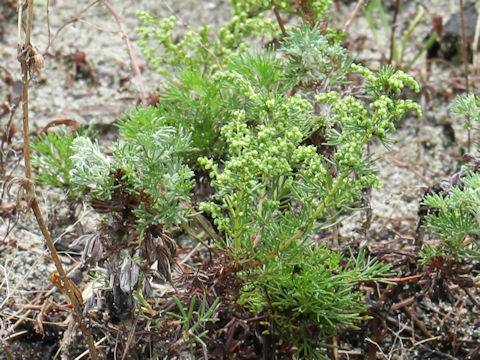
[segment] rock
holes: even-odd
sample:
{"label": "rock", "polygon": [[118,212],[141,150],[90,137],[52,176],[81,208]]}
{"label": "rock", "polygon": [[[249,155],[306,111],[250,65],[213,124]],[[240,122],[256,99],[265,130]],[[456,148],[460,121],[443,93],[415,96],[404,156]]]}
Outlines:
{"label": "rock", "polygon": [[[459,10],[457,13],[453,14],[443,28],[443,33],[438,35],[437,39],[428,51],[427,58],[440,58],[457,63],[463,62],[462,37],[462,29],[461,14]],[[472,61],[472,52],[471,45],[473,41],[478,16],[478,12],[476,7],[475,2],[466,2],[464,6],[465,28],[467,44],[467,50],[469,61]]]}

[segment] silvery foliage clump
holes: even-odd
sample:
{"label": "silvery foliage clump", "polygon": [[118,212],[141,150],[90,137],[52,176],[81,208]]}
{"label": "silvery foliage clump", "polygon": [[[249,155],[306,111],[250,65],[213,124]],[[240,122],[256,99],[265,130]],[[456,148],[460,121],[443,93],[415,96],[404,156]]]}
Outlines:
{"label": "silvery foliage clump", "polygon": [[[107,253],[109,258],[101,262],[107,269],[108,286],[102,290],[108,307],[114,317],[127,318],[132,316],[135,308],[134,291],[147,288],[152,275],[161,276],[170,280],[170,268],[175,252],[175,245],[167,234],[168,229],[177,227],[189,211],[187,205],[193,185],[192,179],[193,173],[183,161],[183,156],[190,151],[190,135],[184,132],[182,128],[175,128],[161,124],[162,119],[156,119],[160,123],[155,127],[146,127],[133,134],[128,132],[128,125],[124,129],[120,124],[120,137],[114,145],[111,155],[107,155],[102,151],[97,143],[84,136],[77,137],[72,144],[72,160],[71,181],[77,192],[85,191],[96,211],[109,214],[107,224],[99,227],[97,236],[92,236],[86,247],[86,251],[93,250],[82,258],[85,264],[93,265]],[[151,267],[156,261],[158,270],[152,271]],[[144,282],[139,283],[140,276]]]}
{"label": "silvery foliage clump", "polygon": [[137,224],[140,231],[151,225],[162,223],[174,225],[181,221],[183,210],[187,209],[179,203],[183,200],[188,200],[193,185],[192,180],[193,172],[181,162],[183,154],[189,151],[189,135],[184,133],[181,128],[177,129],[167,126],[160,126],[156,129],[145,130],[132,137],[121,136],[115,145],[112,156],[107,156],[101,151],[97,143],[84,136],[77,137],[73,142],[72,147],[74,154],[71,158],[73,162],[73,168],[71,172],[71,180],[74,185],[88,191],[90,198],[95,198],[103,200],[110,200],[120,191],[133,195],[142,196],[149,201],[141,201],[133,211],[137,218]]}

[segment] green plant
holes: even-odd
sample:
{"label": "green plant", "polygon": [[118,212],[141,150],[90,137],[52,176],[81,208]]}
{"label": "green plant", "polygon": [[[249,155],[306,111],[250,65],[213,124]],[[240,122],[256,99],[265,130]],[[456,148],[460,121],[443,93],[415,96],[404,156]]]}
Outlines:
{"label": "green plant", "polygon": [[[135,109],[117,124],[121,134],[110,155],[104,154],[96,143],[85,137],[78,137],[72,141],[71,185],[85,193],[97,211],[109,214],[98,236],[109,256],[108,271],[114,299],[110,309],[120,317],[122,304],[127,304],[127,314],[131,314],[134,293],[140,306],[147,306],[138,292],[138,277],[147,277],[147,270],[157,260],[159,271],[169,280],[170,265],[175,255],[175,242],[169,231],[188,223],[189,200],[192,194],[194,175],[208,173],[213,191],[212,200],[200,204],[199,209],[211,215],[219,235],[214,240],[231,258],[233,271],[245,281],[238,301],[255,313],[265,313],[282,339],[296,347],[298,357],[309,358],[322,357],[321,343],[344,328],[355,328],[355,322],[364,318],[365,307],[358,286],[365,281],[385,281],[390,268],[366,256],[364,250],[348,259],[315,239],[320,232],[340,222],[344,215],[362,207],[358,199],[365,189],[379,184],[375,171],[375,159],[367,150],[368,144],[376,140],[388,145],[395,124],[411,109],[420,115],[420,107],[412,101],[400,99],[399,94],[406,86],[418,92],[418,86],[411,76],[387,66],[375,73],[353,62],[343,48],[330,40],[309,20],[324,13],[331,1],[316,1],[317,10],[303,3],[301,17],[308,26],[285,30],[276,52],[273,47],[246,51],[242,45],[245,36],[258,34],[250,30],[271,3],[258,0],[232,3],[248,15],[233,20],[238,33],[229,28],[233,43],[211,41],[210,35],[191,33],[178,44],[172,43],[171,22],[157,22],[159,34],[145,28],[142,32],[149,36],[155,35],[171,57],[152,55],[149,61],[163,69],[166,63],[177,67],[168,78],[158,106]],[[196,332],[210,320],[219,299],[207,311],[206,296],[197,312],[193,296],[187,311],[175,296],[181,315],[176,315],[186,330],[187,343],[195,342],[205,349],[204,331]],[[349,84],[346,77],[353,72],[365,80],[363,84]],[[277,1],[277,9],[293,11],[288,2]],[[122,274],[132,280],[122,287]],[[154,20],[143,15],[150,25]]]}
{"label": "green plant", "polygon": [[[343,212],[350,210],[363,189],[377,183],[370,157],[365,154],[365,145],[375,138],[388,143],[388,133],[394,129],[393,122],[399,120],[407,110],[420,111],[418,105],[409,100],[395,100],[394,96],[405,84],[418,89],[413,79],[401,72],[396,72],[390,67],[382,68],[377,76],[366,69],[357,65],[352,68],[363,74],[367,81],[366,87],[372,96],[368,107],[350,95],[342,99],[336,92],[316,95],[316,101],[330,105],[332,113],[319,119],[312,115],[313,105],[298,95],[289,97],[285,96],[274,87],[270,89],[241,73],[242,68],[255,69],[260,79],[268,75],[275,76],[275,63],[271,63],[269,67],[255,68],[251,56],[247,56],[242,59],[251,66],[234,66],[235,71],[218,72],[213,79],[220,81],[218,88],[230,86],[223,98],[230,99],[231,120],[221,128],[221,134],[225,139],[228,151],[225,159],[220,164],[215,159],[199,158],[201,163],[213,179],[212,184],[217,191],[217,201],[203,204],[202,209],[211,212],[219,229],[226,232],[228,245],[239,251],[251,251],[259,242],[251,239],[263,239],[262,229],[277,229],[274,225],[264,226],[279,221],[292,222],[287,226],[278,226],[285,234],[275,234],[268,251],[284,249],[290,244],[307,236],[317,229],[335,223]],[[319,131],[324,133],[323,149],[304,144],[311,134]],[[330,150],[329,157],[322,154],[322,149],[326,152]],[[240,84],[237,89],[227,84]],[[314,226],[320,219],[322,225]]]}
{"label": "green plant", "polygon": [[191,299],[191,300],[187,310],[184,309],[183,305],[178,297],[174,295],[173,298],[181,314],[177,314],[172,312],[167,312],[168,315],[180,320],[180,324],[184,327],[184,336],[183,341],[187,344],[192,342],[196,342],[206,349],[207,345],[202,339],[208,332],[208,330],[202,330],[206,322],[215,322],[219,320],[218,318],[213,318],[214,313],[219,303],[220,299],[216,298],[209,308],[207,308],[207,298],[204,293],[201,304],[198,310],[195,310],[196,300],[195,294]]}
{"label": "green plant", "polygon": [[353,60],[348,54],[347,50],[340,45],[333,43],[316,28],[311,28],[305,25],[300,29],[290,29],[288,35],[284,38],[282,42],[284,46],[280,51],[288,57],[289,61],[284,64],[284,79],[292,82],[293,86],[300,85],[302,88],[331,89],[346,83],[346,76],[350,70]]}
{"label": "green plant", "polygon": [[456,103],[452,110],[454,114],[466,116],[465,117],[466,120],[464,125],[466,129],[473,129],[478,130],[478,126],[480,123],[480,97],[470,94],[469,95],[457,97]]}
{"label": "green plant", "polygon": [[65,127],[63,127],[55,132],[47,132],[38,137],[34,138],[31,145],[33,151],[32,162],[36,170],[36,180],[42,185],[49,185],[57,187],[64,190],[70,198],[75,199],[81,197],[81,192],[75,191],[72,185],[70,175],[73,165],[71,158],[75,153],[71,147],[74,140],[77,136],[95,137],[91,129],[85,129],[81,128],[73,133]]}
{"label": "green plant", "polygon": [[446,196],[439,194],[430,194],[426,196],[423,203],[437,210],[425,217],[426,227],[431,231],[433,238],[439,241],[439,245],[426,244],[421,254],[422,260],[424,264],[433,258],[438,257],[459,263],[465,261],[480,260],[480,211],[480,197],[479,193],[480,185],[480,175],[477,173],[468,173],[461,179],[462,187],[453,187]]}
{"label": "green plant", "polygon": [[[390,41],[391,60],[393,60],[396,67],[408,71],[421,55],[433,45],[437,37],[437,33],[433,32],[424,43],[422,47],[417,51],[413,57],[408,63],[404,64],[404,57],[412,34],[421,22],[424,14],[423,6],[419,6],[416,14],[410,23],[408,27],[404,32],[400,42],[394,31],[396,24],[392,25],[388,20],[386,16],[384,6],[381,0],[371,0],[364,9],[364,13],[374,37],[376,44],[380,46],[385,57],[386,50],[385,47],[386,45],[380,40],[379,33],[385,35]],[[381,27],[379,28],[376,20],[380,18]],[[398,13],[399,9],[396,7],[395,12]],[[393,19],[396,20],[396,14]]]}
{"label": "green plant", "polygon": [[[157,261],[157,271],[170,281],[170,267],[175,255],[175,244],[168,231],[178,226],[185,217],[189,207],[188,202],[193,184],[192,179],[193,173],[183,161],[184,155],[190,151],[189,142],[190,135],[184,133],[183,129],[166,126],[159,121],[156,127],[144,127],[134,134],[120,124],[120,136],[114,147],[111,155],[103,154],[97,143],[82,135],[74,139],[71,147],[74,153],[71,157],[73,167],[70,171],[72,185],[76,191],[85,192],[94,209],[101,213],[109,214],[104,225],[99,227],[97,234],[86,247],[98,249],[94,252],[87,251],[86,263],[94,263],[106,253],[110,256],[103,263],[106,267],[110,278],[109,287],[103,290],[107,299],[107,305],[114,316],[121,318],[131,316],[137,305],[134,300],[134,291],[139,286],[138,279],[144,275],[147,282],[151,276],[149,268]],[[138,259],[132,261],[132,255]]]}
{"label": "green plant", "polygon": [[74,153],[71,159],[73,163],[73,168],[71,172],[72,185],[80,190],[89,190],[89,196],[98,200],[113,201],[126,208],[131,201],[134,207],[131,212],[136,216],[136,224],[141,234],[150,226],[158,224],[176,225],[182,218],[182,214],[186,209],[181,200],[188,200],[192,186],[192,172],[182,161],[182,156],[190,150],[189,143],[189,135],[184,133],[181,128],[177,129],[166,126],[160,125],[156,128],[144,129],[133,136],[121,136],[115,146],[112,156],[107,156],[100,151],[98,144],[83,136],[74,139],[71,147]]}
{"label": "green plant", "polygon": [[[355,274],[363,269],[343,267],[339,263],[342,256],[312,242],[313,234],[339,222],[342,216],[358,207],[357,200],[364,189],[377,184],[373,159],[366,152],[366,144],[376,138],[385,143],[389,141],[388,133],[394,130],[393,123],[399,120],[409,110],[420,112],[418,105],[409,100],[396,99],[396,94],[406,85],[418,91],[418,86],[411,77],[390,67],[381,68],[377,75],[358,65],[352,65],[350,70],[362,74],[366,80],[365,88],[370,96],[366,104],[351,96],[342,97],[336,92],[320,93],[313,97],[312,103],[300,95],[288,96],[283,93],[290,87],[271,86],[282,70],[289,69],[289,74],[296,74],[287,66],[277,66],[278,60],[273,57],[264,57],[258,62],[259,54],[241,56],[225,70],[216,73],[213,78],[223,92],[222,98],[228,105],[230,120],[219,130],[226,143],[225,159],[199,158],[200,162],[210,174],[213,186],[216,190],[215,201],[201,204],[200,208],[211,213],[218,228],[225,233],[225,244],[240,261],[247,280],[241,302],[257,313],[269,309],[280,316],[274,318],[280,333],[290,338],[305,358],[320,356],[317,350],[318,342],[305,332],[307,327],[313,328],[317,339],[326,339],[340,329],[351,326],[363,310],[359,295],[352,288],[360,281]],[[325,140],[316,146],[305,143],[313,133],[320,133]],[[321,104],[327,104],[331,110],[316,116],[313,109]],[[372,276],[378,280],[385,277],[385,267]],[[317,87],[306,87],[303,91],[317,93]],[[334,301],[337,311],[332,311],[330,301]],[[286,79],[284,84],[296,84],[290,79]],[[294,335],[298,327],[302,336]]]}
{"label": "green plant", "polygon": [[[446,193],[435,193],[426,195],[422,204],[432,208],[431,212],[424,218],[425,227],[431,231],[433,238],[439,242],[437,245],[425,244],[421,254],[423,264],[436,257],[449,260],[455,263],[468,262],[480,259],[479,243],[480,229],[480,198],[479,194],[480,184],[480,176],[476,170],[478,159],[474,158],[474,165],[464,166],[459,184],[450,188]],[[465,128],[477,130],[480,122],[480,98],[473,95],[458,97],[452,111],[452,113],[465,116]]]}
{"label": "green plant", "polygon": [[311,359],[322,357],[318,347],[322,345],[321,341],[331,337],[346,329],[357,329],[355,323],[369,318],[362,314],[368,307],[362,300],[362,293],[357,290],[359,282],[382,281],[386,277],[391,276],[390,265],[384,265],[373,259],[365,259],[365,253],[362,249],[356,257],[352,255],[346,263],[342,263],[343,255],[320,245],[318,246],[299,246],[291,247],[273,260],[265,263],[263,269],[258,268],[247,273],[256,280],[247,282],[239,303],[247,306],[256,313],[261,313],[267,309],[271,311],[271,320],[280,334],[291,341],[298,349],[297,353],[300,358]]}
{"label": "green plant", "polygon": [[[180,41],[176,41],[174,30],[177,25],[177,20],[174,16],[163,19],[153,16],[144,11],[138,11],[137,15],[144,26],[137,29],[141,37],[139,44],[147,60],[156,71],[171,79],[171,66],[182,65],[192,70],[197,70],[204,74],[223,67],[226,61],[244,52],[251,47],[251,39],[266,38],[281,38],[283,25],[279,12],[296,15],[312,26],[327,17],[326,13],[332,5],[332,0],[324,0],[302,1],[297,4],[293,1],[279,0],[274,2],[270,0],[230,0],[232,7],[232,16],[230,21],[215,31],[217,35],[213,34],[210,26],[206,25],[200,27],[198,31],[189,28]],[[277,24],[268,15],[273,9],[277,12]]]}

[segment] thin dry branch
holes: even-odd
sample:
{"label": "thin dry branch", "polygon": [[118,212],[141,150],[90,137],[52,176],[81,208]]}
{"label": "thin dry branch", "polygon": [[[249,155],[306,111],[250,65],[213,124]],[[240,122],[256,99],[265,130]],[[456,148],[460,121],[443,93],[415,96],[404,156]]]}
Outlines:
{"label": "thin dry branch", "polygon": [[49,10],[49,5],[48,7],[49,1],[47,4],[47,16],[48,36],[49,40],[47,46],[43,52],[44,55],[48,52],[49,48],[63,29],[70,24],[72,24],[80,20],[80,16],[83,14],[90,8],[100,1],[101,0],[95,0],[83,9],[77,14],[73,17],[60,26],[52,37],[50,35],[50,31]]}
{"label": "thin dry branch", "polygon": [[360,11],[362,7],[365,3],[365,0],[359,0],[357,3],[357,4],[344,25],[342,29],[342,32],[347,33],[352,25],[355,19]]}
{"label": "thin dry branch", "polygon": [[274,0],[271,0],[271,4],[276,18],[280,28],[283,36],[286,37],[287,35],[284,24],[283,20],[276,5]]}
{"label": "thin dry branch", "polygon": [[114,17],[118,24],[121,32],[122,33],[122,37],[126,44],[127,50],[130,57],[131,64],[135,73],[137,77],[140,96],[141,101],[144,106],[148,105],[147,96],[145,90],[143,79],[132,49],[129,38],[126,32],[126,30],[123,24],[123,21],[117,12],[113,8],[110,3],[106,0],[102,0],[103,3],[111,13]]}
{"label": "thin dry branch", "polygon": [[[465,80],[466,92],[467,96],[470,92],[469,75],[468,59],[467,46],[464,11],[463,0],[459,1],[461,20],[462,45],[464,68],[465,75],[464,73]],[[468,129],[468,144],[467,148],[469,153],[471,152],[471,129]]]}
{"label": "thin dry branch", "polygon": [[33,0],[28,0],[27,5],[28,14],[25,35],[25,42],[22,41],[22,6],[19,7],[18,34],[18,53],[17,58],[21,65],[22,77],[23,122],[24,148],[25,170],[25,179],[22,179],[21,185],[21,189],[25,192],[28,204],[32,209],[42,233],[46,240],[46,243],[56,267],[59,275],[59,286],[62,291],[69,298],[73,308],[73,314],[76,322],[87,338],[90,354],[93,360],[97,360],[98,356],[91,332],[83,320],[82,312],[83,310],[83,300],[78,296],[79,290],[68,278],[56,250],[51,236],[44,220],[35,194],[34,183],[31,179],[32,175],[30,159],[31,152],[29,138],[29,104],[28,100],[29,92],[29,84],[32,73],[37,72],[43,63],[43,58],[35,51],[31,41],[31,33],[34,13]]}

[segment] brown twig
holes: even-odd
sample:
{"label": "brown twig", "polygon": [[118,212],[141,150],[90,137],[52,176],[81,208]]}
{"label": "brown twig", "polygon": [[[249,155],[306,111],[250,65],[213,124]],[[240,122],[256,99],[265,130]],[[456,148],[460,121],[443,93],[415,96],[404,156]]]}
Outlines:
{"label": "brown twig", "polygon": [[[470,92],[469,76],[468,62],[467,45],[465,25],[465,20],[464,11],[463,0],[459,1],[461,19],[462,41],[462,45],[463,57],[465,77],[466,92],[467,96]],[[472,130],[468,129],[468,144],[467,146],[469,154],[471,151],[471,131]]]}
{"label": "brown twig", "polygon": [[342,28],[342,32],[347,33],[352,25],[360,10],[365,3],[365,0],[358,0],[357,4]]}
{"label": "brown twig", "polygon": [[382,160],[392,163],[400,167],[405,168],[409,170],[415,174],[418,177],[426,184],[431,187],[432,183],[432,182],[424,176],[421,172],[416,169],[411,165],[404,162],[394,157],[387,154],[387,155],[384,156]]}
{"label": "brown twig", "polygon": [[[402,309],[417,327],[420,328],[421,332],[428,338],[432,338],[434,337],[426,327],[410,309],[408,306],[403,306]],[[403,301],[403,300],[400,296],[398,297],[399,301]]]}
{"label": "brown twig", "polygon": [[381,279],[384,281],[398,283],[400,283],[412,281],[416,281],[420,279],[423,275],[421,274],[417,274],[419,275],[413,275],[401,278],[387,278]]}
{"label": "brown twig", "polygon": [[310,0],[298,0],[298,4],[302,12],[302,18],[304,21],[309,23],[311,28],[313,29],[315,25],[315,17],[311,7],[310,6]]}
{"label": "brown twig", "polygon": [[468,288],[464,287],[462,287],[462,288],[475,306],[479,309],[480,309],[480,303]]}
{"label": "brown twig", "polygon": [[[32,310],[28,308],[34,306],[33,304],[37,304],[41,300],[50,296],[57,290],[55,286],[51,283],[45,287],[41,290],[39,290],[40,294],[39,294],[32,300],[30,304],[24,305],[21,310],[17,311],[15,314],[11,314],[7,317],[6,321],[10,321],[14,317],[19,319],[13,324],[9,328],[10,332],[18,328],[25,321]],[[74,270],[79,265],[73,265],[67,270],[67,274]],[[45,290],[47,292],[44,294]],[[23,311],[24,313],[20,315]]]}
{"label": "brown twig", "polygon": [[148,105],[147,97],[142,76],[131,47],[130,41],[123,24],[123,21],[117,12],[113,8],[110,3],[106,0],[102,0],[103,3],[111,13],[114,17],[118,24],[121,32],[122,33],[122,37],[126,44],[127,49],[133,69],[137,77],[140,96],[141,101],[144,106]]}
{"label": "brown twig", "polygon": [[283,20],[276,5],[274,0],[271,0],[271,3],[273,10],[274,13],[280,28],[283,36],[286,37],[287,35],[284,24]]}
{"label": "brown twig", "polygon": [[405,306],[407,306],[411,304],[415,301],[415,297],[412,296],[399,302],[392,305],[390,309],[391,311],[395,311]]}
{"label": "brown twig", "polygon": [[48,34],[48,38],[49,40],[47,46],[43,52],[44,55],[48,52],[49,48],[63,29],[70,24],[77,22],[82,14],[84,13],[90,8],[100,1],[101,0],[95,0],[90,4],[73,17],[60,26],[52,37],[50,35],[50,28],[49,13],[49,9],[47,5],[47,18]]}
{"label": "brown twig", "polygon": [[61,289],[70,300],[72,305],[74,318],[81,329],[86,336],[91,356],[93,360],[97,360],[98,356],[90,330],[83,321],[82,315],[83,303],[77,296],[78,288],[68,279],[55,247],[51,236],[44,220],[35,194],[34,183],[31,179],[32,177],[30,158],[31,153],[29,139],[29,104],[28,100],[29,90],[29,83],[32,72],[38,70],[33,68],[33,60],[37,55],[31,42],[31,33],[33,22],[33,12],[34,14],[33,0],[28,0],[27,5],[27,23],[25,33],[25,42],[22,42],[22,15],[21,6],[19,7],[18,34],[18,59],[21,65],[22,77],[23,124],[24,146],[25,178],[20,187],[25,191],[28,204],[32,209],[51,255],[59,274],[61,285]]}
{"label": "brown twig", "polygon": [[3,348],[6,355],[9,360],[15,360],[15,358],[7,342],[2,340],[0,340],[0,344],[2,348]]}
{"label": "brown twig", "polygon": [[125,360],[129,350],[134,336],[138,321],[138,316],[136,316],[133,322],[133,324],[131,324],[131,327],[127,337],[127,342],[126,342],[123,354],[121,360]]}

